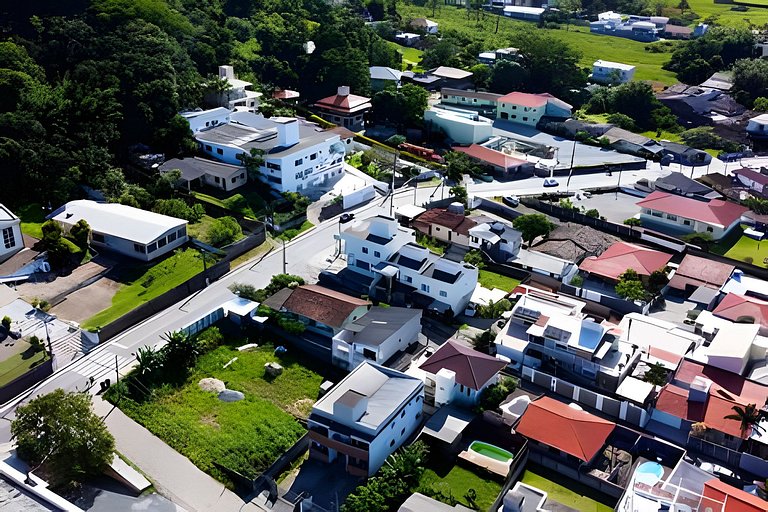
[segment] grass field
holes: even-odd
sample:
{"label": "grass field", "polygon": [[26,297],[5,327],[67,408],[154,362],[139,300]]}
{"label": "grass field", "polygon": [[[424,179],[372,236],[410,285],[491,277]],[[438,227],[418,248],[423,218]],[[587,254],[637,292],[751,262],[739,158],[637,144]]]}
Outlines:
{"label": "grass field", "polygon": [[42,350],[38,352],[33,351],[30,344],[22,340],[17,340],[15,344],[16,353],[9,356],[0,363],[0,387],[4,386],[27,372],[45,360],[46,352]]}
{"label": "grass field", "polygon": [[604,504],[585,495],[580,494],[581,491],[586,494],[594,492],[590,489],[582,485],[572,481],[568,483],[568,488],[554,481],[555,477],[559,481],[564,483],[565,479],[562,475],[554,474],[550,475],[538,469],[534,472],[528,469],[524,473],[521,481],[525,483],[538,488],[548,493],[549,498],[581,512],[613,512],[613,507]]}
{"label": "grass field", "polygon": [[[677,82],[674,74],[660,68],[671,56],[671,50],[659,53],[652,53],[645,50],[646,45],[660,43],[642,43],[623,38],[590,34],[588,28],[571,26],[570,30],[560,29],[537,29],[546,31],[548,35],[562,40],[581,52],[581,64],[586,68],[591,68],[594,61],[598,59],[631,63],[636,66],[635,79],[655,81],[664,84],[672,84]],[[500,20],[498,33],[494,33],[496,25],[496,16],[485,12],[478,23],[475,19],[468,20],[465,10],[447,6],[441,7],[433,18],[430,8],[400,3],[399,12],[404,19],[426,17],[439,23],[441,32],[450,29],[475,37],[479,37],[487,43],[486,51],[510,46],[510,36],[523,27],[536,27],[530,23],[504,18]]]}
{"label": "grass field", "polygon": [[42,231],[41,227],[45,220],[44,210],[43,210],[41,205],[37,203],[32,203],[16,210],[15,213],[21,220],[21,227],[22,233],[35,238],[40,239],[42,238]]}
{"label": "grass field", "polygon": [[423,52],[415,48],[407,47],[403,46],[389,40],[387,44],[396,49],[402,56],[402,65],[401,70],[405,71],[410,69],[419,72],[424,70],[420,65],[421,56]]}
{"label": "grass field", "polygon": [[478,282],[484,287],[490,289],[497,288],[509,292],[511,291],[520,284],[520,280],[501,275],[487,270],[480,270]]}
{"label": "grass field", "polygon": [[192,192],[192,196],[205,203],[209,203],[232,211],[251,218],[255,218],[265,210],[267,202],[261,196],[252,186],[247,185],[238,189],[236,193],[217,192],[209,194],[200,192]]}
{"label": "grass field", "polygon": [[481,477],[467,469],[456,465],[448,470],[444,468],[426,469],[419,483],[419,488],[428,491],[438,492],[445,496],[452,496],[462,505],[472,508],[464,496],[470,488],[477,492],[476,505],[479,510],[489,510],[501,490],[501,485],[495,481],[485,477]]}
{"label": "grass field", "polygon": [[[273,353],[273,345],[267,344],[250,351],[237,351],[236,347],[248,342],[242,338],[201,356],[186,383],[178,388],[166,386],[153,390],[150,401],[140,402],[123,398],[119,404],[120,409],[143,425],[169,445],[187,457],[198,467],[226,484],[231,484],[226,475],[216,467],[215,462],[253,479],[304,434],[304,429],[294,417],[307,417],[317,396],[322,377],[302,364],[290,354],[277,360]],[[218,378],[226,383],[228,388],[244,393],[245,400],[228,403],[219,401],[215,393],[201,391],[197,382],[206,377]],[[283,374],[273,379],[264,378],[264,364],[276,360],[284,367]],[[236,359],[224,369],[224,365]]]}
{"label": "grass field", "polygon": [[714,21],[718,24],[726,26],[737,27],[747,27],[751,24],[758,26],[768,23],[768,3],[764,0],[757,2],[750,0],[750,3],[766,3],[766,8],[754,7],[749,7],[746,12],[732,11],[731,9],[736,6],[732,4],[717,4],[712,0],[688,0],[690,9],[701,17],[701,21]]}
{"label": "grass field", "polygon": [[743,230],[746,226],[742,225],[740,228],[736,228],[728,235],[710,247],[711,252],[731,258],[735,260],[741,261],[765,268],[768,267],[765,261],[768,257],[768,242],[763,243],[743,235]]}
{"label": "grass field", "polygon": [[152,299],[181,284],[203,270],[203,264],[198,251],[191,249],[177,251],[172,255],[155,264],[140,265],[115,278],[123,284],[112,298],[112,305],[84,322],[82,328],[91,330],[107,324],[123,315],[147,301]]}

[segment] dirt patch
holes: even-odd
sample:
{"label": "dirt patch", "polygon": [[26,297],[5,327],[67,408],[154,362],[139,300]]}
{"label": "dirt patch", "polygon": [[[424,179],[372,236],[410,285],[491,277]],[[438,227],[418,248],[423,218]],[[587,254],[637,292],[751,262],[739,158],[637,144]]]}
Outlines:
{"label": "dirt patch", "polygon": [[121,283],[115,281],[106,277],[102,277],[95,282],[70,294],[61,302],[52,308],[50,312],[63,319],[80,323],[92,317],[97,313],[111,306],[113,297],[121,287]]}
{"label": "dirt patch", "polygon": [[217,430],[220,429],[220,425],[217,421],[216,417],[213,415],[204,415],[200,420],[201,423]]}
{"label": "dirt patch", "polygon": [[296,417],[304,418],[308,418],[308,417],[315,402],[315,400],[309,399],[301,399],[286,406],[285,411]]}
{"label": "dirt patch", "polygon": [[71,291],[74,291],[86,281],[93,278],[108,269],[114,265],[113,261],[102,256],[98,256],[89,262],[78,267],[72,271],[69,275],[63,276],[59,276],[49,282],[48,281],[36,282],[27,282],[17,286],[17,290],[21,298],[30,301],[36,298],[51,301],[51,299]]}

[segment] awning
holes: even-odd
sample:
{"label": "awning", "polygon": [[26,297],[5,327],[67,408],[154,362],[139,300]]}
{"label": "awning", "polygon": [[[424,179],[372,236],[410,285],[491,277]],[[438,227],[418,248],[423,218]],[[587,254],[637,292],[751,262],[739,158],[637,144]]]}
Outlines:
{"label": "awning", "polygon": [[607,342],[604,342],[600,347],[595,354],[596,358],[600,360],[605,357],[611,348],[612,344]]}

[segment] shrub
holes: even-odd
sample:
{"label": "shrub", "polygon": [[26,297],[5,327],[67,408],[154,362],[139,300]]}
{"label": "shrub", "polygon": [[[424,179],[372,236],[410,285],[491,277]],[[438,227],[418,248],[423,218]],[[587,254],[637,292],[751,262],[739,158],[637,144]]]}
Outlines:
{"label": "shrub", "polygon": [[570,284],[575,287],[580,287],[582,286],[584,282],[584,278],[580,275],[577,274],[571,279]]}
{"label": "shrub", "polygon": [[600,215],[598,210],[596,209],[590,209],[586,211],[585,214],[587,217],[596,218],[600,218]]}
{"label": "shrub", "polygon": [[496,410],[504,399],[516,389],[517,383],[514,379],[507,377],[501,377],[497,383],[490,386],[483,390],[481,394],[477,409],[479,413],[486,410]]}
{"label": "shrub", "polygon": [[637,218],[633,217],[624,220],[623,223],[625,225],[634,227],[641,226],[641,220]]}
{"label": "shrub", "polygon": [[206,352],[215,349],[223,343],[224,337],[217,326],[213,326],[204,330],[198,334],[197,339],[198,345],[201,352]]}
{"label": "shrub", "polygon": [[1,323],[3,327],[7,330],[10,329],[11,323],[12,323],[12,319],[8,316],[7,315],[3,317]]}
{"label": "shrub", "polygon": [[607,116],[607,120],[608,122],[617,126],[620,128],[631,131],[636,129],[636,124],[632,118],[624,114],[616,112],[617,113],[612,113]]}
{"label": "shrub", "polygon": [[478,249],[474,249],[467,252],[464,257],[463,261],[472,265],[481,270],[485,265],[482,253]]}
{"label": "shrub", "polygon": [[242,230],[237,220],[230,216],[225,216],[213,221],[208,230],[207,237],[209,241],[213,246],[220,247],[233,243],[242,237]]}
{"label": "shrub", "polygon": [[173,217],[184,219],[192,223],[197,222],[201,219],[205,212],[201,205],[196,205],[200,208],[188,206],[182,199],[159,199],[154,204],[152,210],[154,212]]}

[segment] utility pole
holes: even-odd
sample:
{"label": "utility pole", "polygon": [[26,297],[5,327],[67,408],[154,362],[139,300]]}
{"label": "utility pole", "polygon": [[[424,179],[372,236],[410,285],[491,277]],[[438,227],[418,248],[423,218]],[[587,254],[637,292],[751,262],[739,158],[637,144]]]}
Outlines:
{"label": "utility pole", "polygon": [[395,156],[393,166],[391,186],[390,195],[390,217],[394,217],[394,200],[395,178],[395,172],[396,172],[399,153],[395,150]]}
{"label": "utility pole", "polygon": [[287,274],[287,270],[286,251],[285,241],[286,240],[282,239],[282,257],[283,255],[282,268],[283,274]]}

